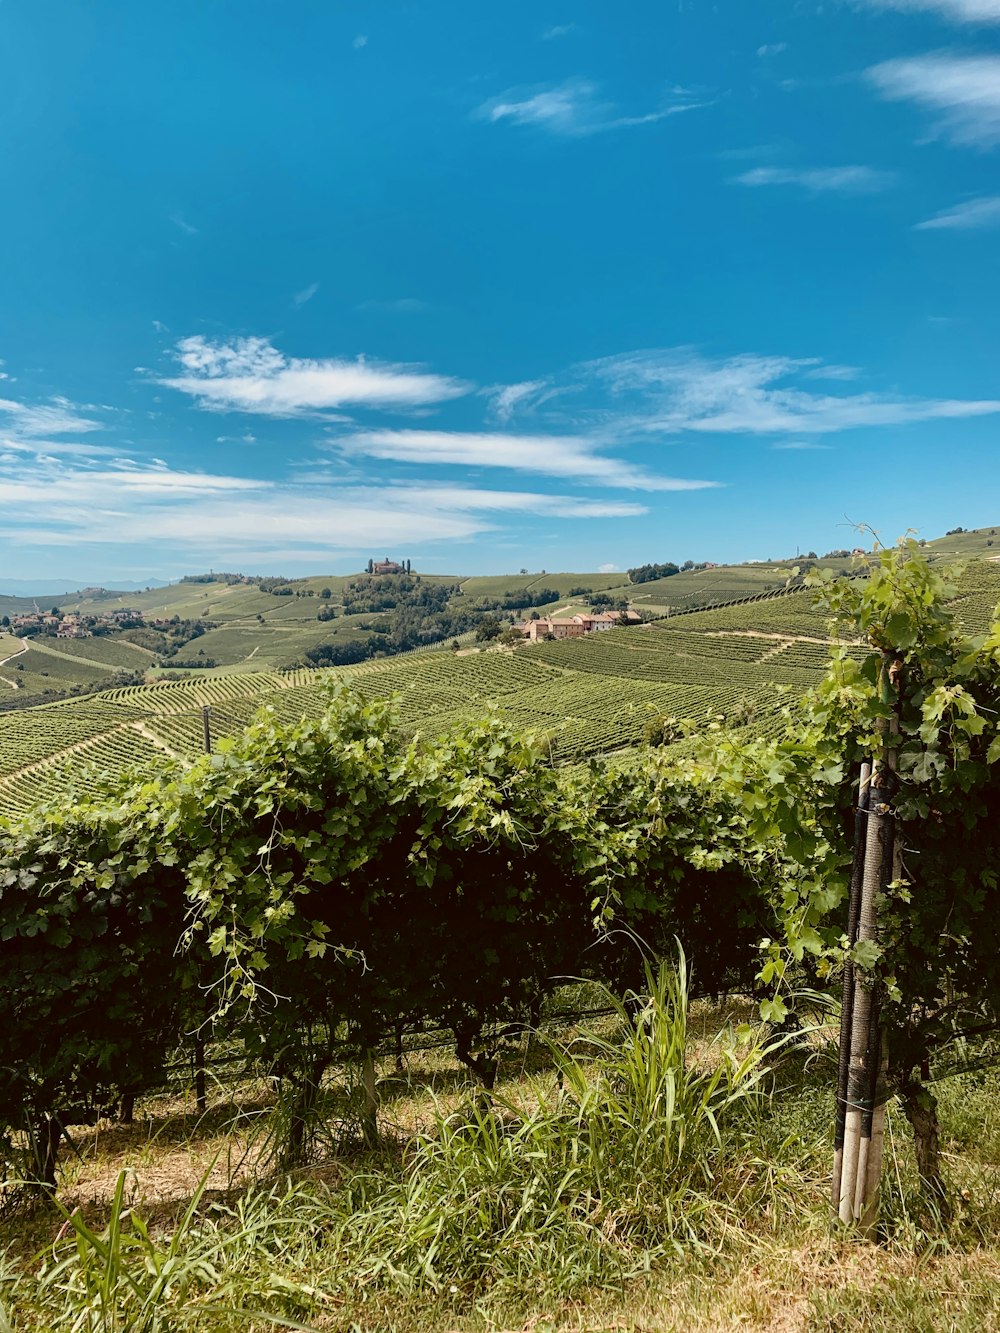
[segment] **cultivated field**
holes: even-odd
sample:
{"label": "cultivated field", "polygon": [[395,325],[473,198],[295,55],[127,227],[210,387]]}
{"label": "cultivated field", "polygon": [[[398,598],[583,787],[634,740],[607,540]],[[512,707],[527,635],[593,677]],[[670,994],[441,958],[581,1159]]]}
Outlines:
{"label": "cultivated field", "polygon": [[[794,592],[769,599],[676,616],[647,627],[616,630],[584,639],[484,651],[412,653],[332,671],[252,671],[273,664],[281,654],[253,646],[253,632],[235,623],[195,641],[198,647],[227,636],[233,654],[244,652],[247,671],[210,673],[196,678],[127,688],[0,716],[0,811],[17,812],[71,780],[87,783],[163,754],[190,758],[202,748],[202,706],[212,706],[211,731],[217,740],[242,728],[262,704],[273,707],[281,718],[316,714],[324,707],[323,683],[341,679],[368,697],[396,696],[401,720],[410,728],[433,733],[492,707],[514,724],[546,735],[558,758],[572,760],[640,744],[651,717],[668,716],[696,727],[715,715],[731,725],[737,717],[746,734],[772,734],[783,725],[783,709],[820,677],[827,663],[829,627],[807,592]],[[968,629],[983,631],[1000,596],[1000,565],[980,561],[970,564],[956,589],[955,606]],[[33,646],[27,656],[31,675],[50,682],[61,669],[77,670],[69,655],[95,641],[73,642],[63,658]],[[291,623],[272,637],[298,641],[299,632]],[[97,670],[79,656],[80,670]]]}

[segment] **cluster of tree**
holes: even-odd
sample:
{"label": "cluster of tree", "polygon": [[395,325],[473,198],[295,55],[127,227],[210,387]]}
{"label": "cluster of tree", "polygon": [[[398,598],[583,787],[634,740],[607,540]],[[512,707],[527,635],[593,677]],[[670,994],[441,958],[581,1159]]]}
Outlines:
{"label": "cluster of tree", "polygon": [[318,667],[329,667],[353,665],[366,660],[377,652],[370,640],[350,639],[345,641],[325,643],[307,650],[305,657],[308,665]]}
{"label": "cluster of tree", "polygon": [[212,668],[218,665],[217,660],[200,653],[194,657],[182,659],[176,656],[164,659],[159,664],[162,668],[181,669],[201,669]]}
{"label": "cluster of tree", "polygon": [[680,572],[680,566],[672,562],[658,563],[651,563],[628,569],[627,574],[629,580],[633,585],[675,575]]}
{"label": "cluster of tree", "polygon": [[180,581],[183,584],[205,584],[221,582],[231,586],[245,584],[258,584],[259,581],[257,577],[234,572],[221,572],[183,576]]}
{"label": "cluster of tree", "polygon": [[[146,634],[156,635],[155,639],[148,640],[144,637],[142,646],[150,646],[161,657],[161,664],[168,664],[167,659],[173,658],[181,648],[198,639],[208,631],[217,628],[217,623],[209,620],[199,619],[183,619],[174,615],[167,624],[143,627]],[[136,630],[132,630],[130,636],[135,643]]]}
{"label": "cluster of tree", "polygon": [[396,574],[377,577],[360,577],[347,581],[343,587],[342,602],[346,614],[360,614],[388,610],[404,603],[423,606],[436,610],[445,605],[458,585],[435,583],[424,584],[419,575]]}
{"label": "cluster of tree", "polygon": [[615,597],[605,592],[597,592],[590,597],[589,602],[591,609],[595,611],[615,610],[624,611],[628,609],[628,600],[622,596]]}
{"label": "cluster of tree", "polygon": [[675,575],[680,572],[687,572],[698,571],[708,568],[708,562],[696,562],[689,560],[680,565],[672,562],[646,564],[626,570],[629,581],[633,584],[637,584]]}
{"label": "cluster of tree", "polygon": [[[490,597],[478,597],[472,605],[473,609],[486,612],[507,611],[523,611],[533,607],[545,605],[558,601],[560,596],[559,591],[549,588],[539,588],[531,590],[520,589]],[[461,589],[456,589],[456,595],[461,593]]]}

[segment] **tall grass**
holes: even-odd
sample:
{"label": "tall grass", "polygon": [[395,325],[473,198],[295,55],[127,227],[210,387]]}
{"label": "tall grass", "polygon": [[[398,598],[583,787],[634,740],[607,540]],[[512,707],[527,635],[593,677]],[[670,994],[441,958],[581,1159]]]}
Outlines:
{"label": "tall grass", "polygon": [[477,1095],[456,1113],[437,1112],[432,1128],[394,1157],[386,1156],[333,1189],[317,1182],[279,1180],[230,1204],[204,1204],[205,1178],[171,1235],[158,1238],[126,1201],[124,1173],[119,1180],[108,1224],[100,1233],[72,1214],[29,1299],[36,1326],[64,1333],[159,1333],[176,1328],[242,1328],[251,1317],[296,1328],[334,1300],[438,1294],[456,1300],[543,1293],[565,1296],[589,1286],[615,1287],[673,1255],[716,1252],[754,1216],[765,1227],[797,1189],[791,1173],[773,1169],[762,1146],[769,1048],[756,1041],[739,1046],[731,1033],[695,1052],[689,1035],[686,967],[648,966],[645,993],[614,1001],[611,1024],[549,1047],[554,1072],[518,1086],[515,1097]]}

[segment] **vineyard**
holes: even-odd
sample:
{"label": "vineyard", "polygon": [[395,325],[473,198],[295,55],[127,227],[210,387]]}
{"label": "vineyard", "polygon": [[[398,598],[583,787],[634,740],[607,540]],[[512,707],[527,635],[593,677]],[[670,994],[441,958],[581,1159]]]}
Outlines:
{"label": "vineyard", "polygon": [[[871,1124],[853,1110],[861,1138],[888,1113],[894,1160],[880,1180],[881,1238],[907,1249],[939,1235],[948,1247],[980,1246],[995,1230],[995,1045],[1000,1019],[995,890],[1000,625],[968,638],[999,576],[979,568],[952,590],[907,546],[883,554],[869,582],[818,580],[826,612],[798,593],[757,604],[755,628],[719,629],[719,610],[570,642],[370,661],[347,671],[235,674],[133,687],[9,716],[0,756],[8,817],[0,820],[0,1065],[0,1232],[46,1195],[54,1204],[50,1260],[11,1251],[0,1296],[16,1327],[62,1330],[60,1299],[110,1301],[132,1328],[151,1288],[162,1312],[192,1311],[191,1328],[238,1330],[251,1307],[272,1323],[319,1330],[331,1304],[359,1327],[412,1327],[415,1300],[518,1298],[522,1315],[489,1326],[523,1327],[525,1297],[567,1300],[715,1255],[748,1271],[768,1245],[829,1234],[831,1132],[863,1093],[838,1075],[834,996],[842,978],[875,1005],[888,1056],[869,1059]],[[878,936],[856,934],[852,921],[862,764],[879,743],[892,755],[871,810],[898,823],[905,875],[888,853],[880,871]],[[185,1221],[169,1213],[171,1267],[126,1174],[98,1182],[125,1143],[149,1163],[186,1168]],[[230,1310],[212,1306],[223,1274],[244,1274],[246,1288]],[[88,1286],[121,1235],[111,1296]],[[642,746],[650,718],[688,724]],[[627,762],[563,763],[629,746]],[[867,1235],[852,1187],[839,1207]],[[199,757],[206,707],[217,755]],[[191,1177],[190,1153],[209,1163],[200,1183]]]}
{"label": "vineyard", "polygon": [[[280,720],[319,716],[324,706],[323,683],[342,678],[371,700],[394,696],[402,725],[431,735],[492,709],[513,725],[545,736],[555,758],[571,761],[640,744],[651,717],[669,716],[685,721],[693,731],[708,717],[736,718],[745,736],[777,734],[786,709],[823,675],[830,656],[829,624],[806,590],[783,595],[682,615],[640,628],[623,629],[579,639],[457,655],[447,651],[419,652],[332,671],[246,672],[130,687],[0,716],[0,811],[19,811],[64,786],[116,775],[158,753],[193,759],[203,747],[202,707],[211,707],[211,731],[215,743],[242,730],[260,706],[270,706]],[[984,629],[1000,596],[1000,565],[980,560],[967,566],[952,602],[958,618],[973,633]],[[31,648],[28,658],[58,666],[59,658]],[[839,646],[847,657],[860,658],[863,650],[847,642]],[[217,634],[244,634],[232,627]]]}

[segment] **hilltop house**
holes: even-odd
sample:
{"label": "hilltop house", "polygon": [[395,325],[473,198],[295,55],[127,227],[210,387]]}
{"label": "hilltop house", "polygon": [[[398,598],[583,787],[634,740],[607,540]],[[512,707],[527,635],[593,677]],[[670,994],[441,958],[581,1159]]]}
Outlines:
{"label": "hilltop house", "polygon": [[369,561],[369,573],[377,575],[398,574],[410,571],[402,564],[386,557],[383,561]]}
{"label": "hilltop house", "polygon": [[594,614],[577,614],[570,618],[546,617],[521,623],[517,627],[529,641],[543,640],[550,636],[557,640],[580,637],[590,633],[607,631],[623,624],[636,624],[642,619],[635,611],[605,612]]}

